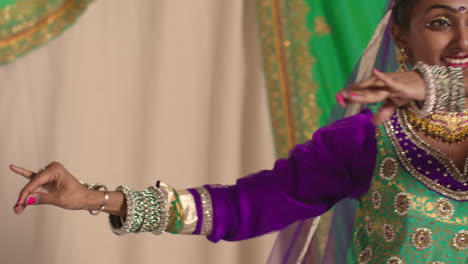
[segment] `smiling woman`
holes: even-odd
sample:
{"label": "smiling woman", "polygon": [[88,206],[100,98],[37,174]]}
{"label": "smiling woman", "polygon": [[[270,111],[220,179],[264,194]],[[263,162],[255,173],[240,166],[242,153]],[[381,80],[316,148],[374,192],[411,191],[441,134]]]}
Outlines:
{"label": "smiling woman", "polygon": [[[358,65],[356,81],[336,96],[338,101],[344,107],[355,108],[349,103],[368,104],[383,102],[381,107],[373,106],[318,130],[310,141],[293,147],[288,158],[277,160],[272,169],[260,171],[240,179],[233,185],[206,185],[202,187],[177,190],[161,182],[140,191],[121,186],[111,193],[100,185],[82,184],[61,163],[53,162],[37,173],[14,165],[9,167],[12,171],[27,178],[28,182],[20,192],[18,202],[14,206],[15,213],[22,214],[29,205],[49,204],[72,210],[89,210],[94,214],[104,211],[108,213],[112,231],[118,235],[143,232],[203,235],[213,242],[243,240],[285,228],[293,222],[319,216],[334,207],[338,209],[349,199],[343,214],[335,214],[328,241],[322,248],[326,252],[317,256],[309,243],[314,237],[306,235],[304,250],[294,246],[300,234],[295,232],[291,240],[279,244],[283,254],[272,254],[271,263],[384,263],[391,264],[414,263],[467,263],[468,259],[468,115],[466,95],[468,74],[465,60],[468,55],[468,0],[400,0],[392,7],[377,28],[376,33]],[[381,69],[392,69],[392,39],[385,36],[392,30],[394,44],[402,50],[401,63],[416,66],[404,72],[385,73],[369,68],[367,64],[377,65]],[[376,59],[379,43],[389,60],[385,64]],[[389,23],[392,9],[395,13],[395,24]]]}
{"label": "smiling woman", "polygon": [[[450,66],[468,68],[468,14],[467,12],[468,2],[455,0],[451,1],[445,1],[429,0],[427,1],[401,1],[403,6],[400,10],[411,9],[411,21],[406,17],[397,11],[395,16],[398,27],[395,27],[395,33],[397,45],[408,51],[411,62],[422,61],[428,64]],[[415,6],[414,2],[419,2]]]}

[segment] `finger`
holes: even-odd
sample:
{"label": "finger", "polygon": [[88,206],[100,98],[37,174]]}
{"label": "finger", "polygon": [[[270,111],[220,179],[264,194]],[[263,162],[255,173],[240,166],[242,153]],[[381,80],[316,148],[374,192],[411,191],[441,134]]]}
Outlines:
{"label": "finger", "polygon": [[342,92],[338,93],[337,93],[335,97],[337,103],[343,108],[347,107],[346,106],[346,102],[345,100]]}
{"label": "finger", "polygon": [[374,76],[379,80],[385,84],[387,86],[393,90],[398,90],[398,82],[397,82],[382,72],[376,69],[374,69],[373,72],[373,76]]}
{"label": "finger", "polygon": [[30,179],[33,175],[34,177],[35,173],[31,171],[15,165],[11,164],[9,167],[11,171],[15,172],[17,174],[24,176],[24,177]]}
{"label": "finger", "polygon": [[365,104],[381,102],[389,97],[390,93],[388,90],[378,89],[374,90],[360,90],[362,91],[355,90],[343,92],[343,96],[344,96],[347,102],[356,103],[363,103]]}
{"label": "finger", "polygon": [[56,194],[54,193],[44,193],[34,192],[29,196],[27,197],[25,205],[18,205],[20,204],[15,205],[13,209],[16,214],[20,214],[23,213],[27,206],[36,205],[47,204],[58,205],[58,198]]}
{"label": "finger", "polygon": [[380,80],[373,76],[372,77],[363,81],[349,85],[345,90],[360,90],[364,89],[381,88],[385,87],[385,84]]}
{"label": "finger", "polygon": [[45,171],[35,176],[37,177],[33,177],[31,181],[22,188],[24,189],[21,190],[17,204],[22,205],[26,205],[27,203],[27,198],[33,193],[47,183],[48,183],[51,178],[51,172],[49,171]]}
{"label": "finger", "polygon": [[392,101],[389,100],[384,103],[384,104],[378,111],[374,116],[373,123],[376,125],[380,125],[389,119],[394,113],[397,107],[397,105]]}

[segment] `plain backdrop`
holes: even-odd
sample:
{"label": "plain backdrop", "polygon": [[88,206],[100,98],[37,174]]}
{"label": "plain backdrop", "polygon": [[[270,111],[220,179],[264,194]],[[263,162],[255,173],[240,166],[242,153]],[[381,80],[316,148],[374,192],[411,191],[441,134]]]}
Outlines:
{"label": "plain backdrop", "polygon": [[273,167],[274,152],[262,70],[254,1],[201,0],[197,1],[147,0],[130,1],[108,0],[94,2],[74,25],[56,40],[9,65],[0,67],[0,220],[0,262],[7,264],[30,263],[38,264],[139,263],[179,263],[204,264],[265,263],[274,239],[273,234],[241,243],[223,242],[213,245],[206,238],[166,234],[158,237],[148,234],[119,237],[110,232],[105,214],[94,217],[85,212],[66,211],[50,206],[31,207],[21,216],[14,215],[12,209],[25,180],[7,170],[10,162],[36,171],[52,161],[59,161],[82,181],[105,183],[111,189],[123,184],[135,189],[144,189],[159,179],[179,189],[200,186],[206,183],[233,184],[237,178],[254,171]]}

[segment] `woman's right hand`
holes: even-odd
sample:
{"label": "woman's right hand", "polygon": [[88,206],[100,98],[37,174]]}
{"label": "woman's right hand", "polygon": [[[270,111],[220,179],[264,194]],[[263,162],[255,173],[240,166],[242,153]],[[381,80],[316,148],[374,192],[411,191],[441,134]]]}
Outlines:
{"label": "woman's right hand", "polygon": [[28,205],[51,204],[66,209],[74,210],[87,209],[98,209],[96,208],[88,208],[90,203],[90,198],[95,191],[88,189],[84,186],[69,172],[65,168],[62,164],[56,162],[52,162],[45,168],[37,173],[31,171],[14,165],[10,165],[10,169],[17,174],[24,176],[24,177],[30,181],[21,189],[17,203],[14,207],[14,212],[17,214],[21,214]]}
{"label": "woman's right hand", "polygon": [[425,94],[425,84],[423,79],[420,74],[414,71],[391,73],[383,73],[375,69],[371,77],[358,83],[352,84],[338,94],[337,99],[341,106],[345,107],[347,103],[352,103],[369,104],[386,101],[374,116],[374,123],[378,125],[390,118],[396,108],[407,104],[413,101],[420,101],[424,100]]}

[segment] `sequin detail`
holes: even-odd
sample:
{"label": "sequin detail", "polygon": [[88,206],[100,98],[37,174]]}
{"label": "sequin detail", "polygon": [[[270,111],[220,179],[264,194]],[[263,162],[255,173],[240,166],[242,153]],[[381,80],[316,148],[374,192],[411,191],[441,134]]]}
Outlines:
{"label": "sequin detail", "polygon": [[368,264],[372,258],[373,252],[371,248],[370,247],[366,247],[360,254],[359,256],[358,263],[361,264]]}
{"label": "sequin detail", "polygon": [[395,211],[399,216],[403,216],[408,214],[409,213],[409,209],[411,204],[411,200],[409,194],[402,192],[395,196],[394,203]]}
{"label": "sequin detail", "polygon": [[432,243],[432,232],[430,229],[426,228],[419,228],[413,233],[412,237],[412,241],[417,250],[421,251],[426,249],[430,247]]}
{"label": "sequin detail", "polygon": [[374,191],[372,194],[372,201],[374,209],[379,209],[381,206],[382,201],[382,197],[380,193],[378,191]]}
{"label": "sequin detail", "polygon": [[366,217],[365,220],[365,228],[368,235],[370,235],[374,232],[375,228],[374,229],[374,224],[370,218],[371,217]]}
{"label": "sequin detail", "polygon": [[381,177],[386,180],[391,180],[396,176],[398,168],[398,164],[396,160],[395,159],[391,157],[386,157],[382,162],[380,166],[379,174],[380,176]]}
{"label": "sequin detail", "polygon": [[443,198],[439,198],[437,201],[436,206],[436,212],[438,217],[445,220],[448,220],[452,218],[455,212],[454,207],[451,202],[447,199]]}
{"label": "sequin detail", "polygon": [[[465,166],[464,172],[461,172],[447,155],[439,150],[434,148],[424,141],[414,132],[405,115],[403,110],[398,109],[397,114],[385,123],[385,129],[398,157],[399,161],[406,170],[416,179],[428,188],[437,192],[449,198],[459,201],[463,201],[468,200],[467,178],[468,172],[468,166]],[[432,160],[430,165],[432,170],[425,170],[420,166],[414,164],[418,163],[412,157],[418,161],[425,160]],[[404,149],[403,145],[408,142],[409,146]]]}
{"label": "sequin detail", "polygon": [[212,201],[211,196],[207,189],[203,187],[202,187],[194,189],[199,193],[201,199],[203,215],[202,226],[200,234],[201,235],[209,236],[211,234],[213,226],[213,212]]}
{"label": "sequin detail", "polygon": [[399,258],[394,256],[394,257],[389,258],[387,262],[385,263],[390,264],[403,264],[403,261]]}
{"label": "sequin detail", "polygon": [[383,234],[385,241],[389,242],[393,242],[396,236],[395,233],[394,228],[389,224],[384,224],[383,229]]}
{"label": "sequin detail", "polygon": [[454,238],[453,239],[453,245],[456,249],[460,250],[464,250],[468,249],[468,231],[466,230],[462,230],[458,232],[457,232]]}

